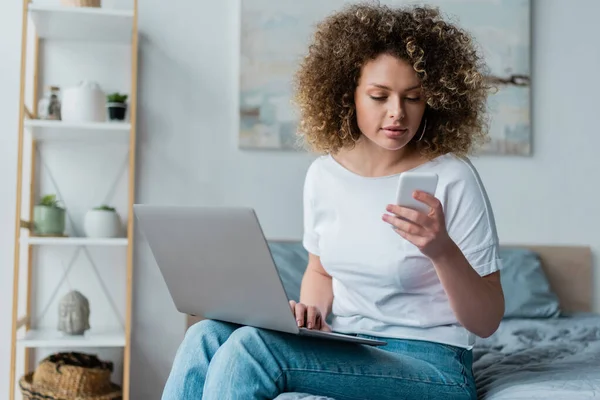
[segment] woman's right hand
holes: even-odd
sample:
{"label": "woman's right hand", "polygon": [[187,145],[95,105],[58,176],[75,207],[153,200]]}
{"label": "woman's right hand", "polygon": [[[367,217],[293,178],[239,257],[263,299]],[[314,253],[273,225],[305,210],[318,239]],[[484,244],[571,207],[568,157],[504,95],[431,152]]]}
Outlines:
{"label": "woman's right hand", "polygon": [[289,304],[299,327],[305,327],[308,329],[312,329],[330,332],[333,330],[331,328],[326,322],[319,309],[314,306],[308,306],[302,303],[297,303],[293,300],[289,300]]}

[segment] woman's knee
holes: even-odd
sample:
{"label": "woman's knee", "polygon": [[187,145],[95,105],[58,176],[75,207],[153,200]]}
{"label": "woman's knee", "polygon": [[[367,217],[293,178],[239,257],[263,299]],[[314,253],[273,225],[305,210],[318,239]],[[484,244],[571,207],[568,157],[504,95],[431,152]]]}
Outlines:
{"label": "woman's knee", "polygon": [[182,345],[185,347],[196,346],[207,338],[216,338],[217,340],[221,339],[223,342],[237,328],[229,323],[207,319],[200,321],[189,327],[185,335]]}
{"label": "woman's knee", "polygon": [[193,336],[205,334],[225,334],[229,335],[239,327],[237,325],[226,322],[208,319],[206,319],[198,322],[191,326],[188,330],[186,334]]}
{"label": "woman's knee", "polygon": [[243,326],[232,333],[228,339],[221,347],[212,361],[209,370],[209,375],[216,376],[223,374],[228,376],[234,373],[240,376],[256,373],[255,369],[259,364],[261,373],[269,371],[268,377],[271,379],[276,376],[279,368],[275,359],[275,355],[271,350],[277,338],[272,338],[272,332],[270,331],[248,326]]}
{"label": "woman's knee", "polygon": [[186,336],[190,335],[191,336],[218,331],[225,328],[228,324],[224,322],[209,319],[205,319],[198,322],[189,327],[186,333]]}
{"label": "woman's knee", "polygon": [[228,341],[230,341],[235,344],[246,344],[256,342],[260,342],[262,339],[262,333],[263,335],[262,329],[249,326],[244,326],[234,332],[230,337]]}
{"label": "woman's knee", "polygon": [[249,326],[243,326],[231,334],[227,341],[223,344],[224,348],[224,352],[230,353],[249,352],[255,354],[264,354],[264,350],[267,350],[268,347],[276,345],[277,341],[279,337],[276,333],[266,330]]}

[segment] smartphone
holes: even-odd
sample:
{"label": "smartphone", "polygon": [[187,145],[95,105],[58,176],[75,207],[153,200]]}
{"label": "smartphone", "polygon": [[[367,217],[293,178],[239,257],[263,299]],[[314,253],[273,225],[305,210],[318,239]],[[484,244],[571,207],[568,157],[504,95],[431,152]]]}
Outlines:
{"label": "smartphone", "polygon": [[399,178],[396,195],[396,204],[405,207],[426,213],[430,210],[429,206],[413,198],[413,194],[415,190],[419,190],[434,195],[437,187],[438,179],[438,175],[434,173],[416,172],[412,172],[408,171],[401,174]]}

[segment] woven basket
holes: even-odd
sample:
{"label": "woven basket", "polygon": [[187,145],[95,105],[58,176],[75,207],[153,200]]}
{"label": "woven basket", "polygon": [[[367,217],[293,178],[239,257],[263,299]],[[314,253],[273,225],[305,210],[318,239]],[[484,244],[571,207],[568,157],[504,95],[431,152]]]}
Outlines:
{"label": "woven basket", "polygon": [[82,7],[101,7],[101,0],[61,0],[61,4],[65,6]]}
{"label": "woven basket", "polygon": [[120,387],[110,381],[113,366],[111,362],[102,361],[93,355],[72,352],[54,354],[42,360],[34,372],[27,374],[20,379],[19,383],[24,399],[29,400],[47,400],[51,399],[62,400],[118,400],[122,398],[122,392]]}

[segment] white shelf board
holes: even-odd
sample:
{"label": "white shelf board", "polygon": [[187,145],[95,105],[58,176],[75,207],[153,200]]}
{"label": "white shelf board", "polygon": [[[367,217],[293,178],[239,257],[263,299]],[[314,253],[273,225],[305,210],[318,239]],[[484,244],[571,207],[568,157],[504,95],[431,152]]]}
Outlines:
{"label": "white shelf board", "polygon": [[127,246],[128,242],[128,238],[98,238],[76,237],[50,237],[28,236],[22,236],[20,239],[22,243],[32,245],[41,245],[64,246]]}
{"label": "white shelf board", "polygon": [[128,143],[130,136],[131,123],[126,122],[85,122],[81,123],[75,122],[68,122],[52,120],[25,119],[24,127],[30,130],[33,138],[39,141],[68,141],[91,142],[119,142]]}
{"label": "white shelf board", "polygon": [[125,10],[104,8],[57,6],[37,5],[31,2],[28,7],[30,15],[38,35],[42,39],[78,40],[104,42],[115,42],[127,44],[131,44],[134,14],[133,10]]}
{"label": "white shelf board", "polygon": [[18,340],[18,344],[23,347],[34,348],[41,348],[45,347],[49,348],[72,347],[125,347],[125,335],[123,331],[118,329],[101,331],[95,331],[91,330],[87,331],[82,336],[67,335],[55,329],[46,328],[48,329],[32,329],[23,333]]}

